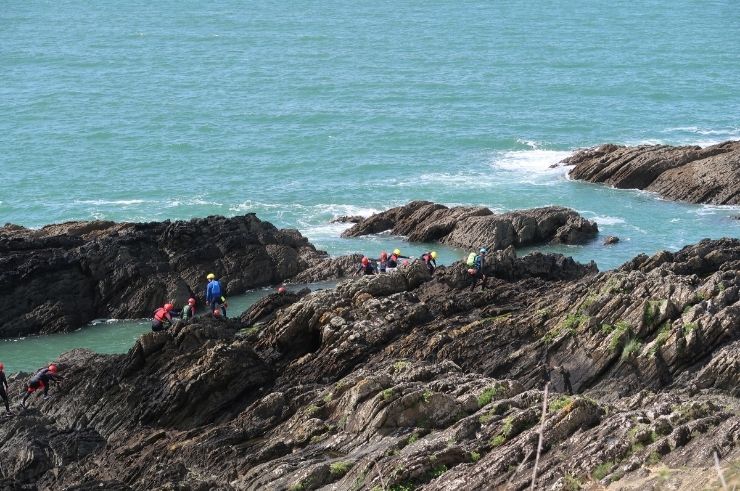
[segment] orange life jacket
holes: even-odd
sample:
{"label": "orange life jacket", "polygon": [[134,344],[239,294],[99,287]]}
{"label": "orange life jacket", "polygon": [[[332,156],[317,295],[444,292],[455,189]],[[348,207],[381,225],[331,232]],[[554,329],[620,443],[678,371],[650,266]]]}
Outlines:
{"label": "orange life jacket", "polygon": [[161,307],[155,311],[154,315],[154,319],[161,322],[165,320],[166,319],[171,321],[171,317],[169,313],[162,307]]}

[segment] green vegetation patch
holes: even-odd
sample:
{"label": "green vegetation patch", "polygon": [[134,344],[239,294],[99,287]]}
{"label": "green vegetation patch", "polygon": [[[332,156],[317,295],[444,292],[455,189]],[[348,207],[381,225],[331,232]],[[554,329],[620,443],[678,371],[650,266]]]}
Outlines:
{"label": "green vegetation patch", "polygon": [[639,339],[635,338],[630,338],[627,342],[622,353],[621,358],[622,360],[626,360],[638,355],[642,348],[642,343]]}
{"label": "green vegetation patch", "polygon": [[564,408],[571,405],[573,401],[573,398],[569,396],[564,395],[556,398],[551,401],[548,406],[548,412],[557,412]]}
{"label": "green vegetation patch", "polygon": [[600,480],[607,476],[616,464],[612,461],[608,461],[603,463],[596,466],[592,472],[592,477],[596,480]]}
{"label": "green vegetation patch", "polygon": [[481,457],[480,453],[475,451],[471,451],[470,454],[471,461],[474,463],[480,460]]}
{"label": "green vegetation patch", "polygon": [[660,315],[660,308],[662,303],[666,301],[662,300],[654,301],[649,299],[645,304],[643,310],[643,315],[642,319],[645,326],[651,326]]}
{"label": "green vegetation patch", "polygon": [[345,475],[349,471],[352,466],[352,462],[341,461],[339,462],[335,462],[330,465],[330,472],[331,476],[335,478],[339,478]]}
{"label": "green vegetation patch", "polygon": [[500,386],[495,385],[486,389],[478,396],[477,400],[479,408],[483,407],[490,403],[500,390]]}
{"label": "green vegetation patch", "polygon": [[683,330],[684,336],[688,336],[691,332],[698,328],[698,324],[694,322],[690,322],[688,323],[683,324]]}
{"label": "green vegetation patch", "polygon": [[619,347],[621,345],[622,339],[626,334],[631,334],[632,330],[631,326],[627,322],[623,321],[618,321],[614,326],[611,339],[610,338],[609,347],[610,351],[616,351]]}
{"label": "green vegetation patch", "polygon": [[390,388],[383,390],[381,393],[381,395],[384,400],[388,400],[392,398],[394,394],[393,389],[391,388]]}

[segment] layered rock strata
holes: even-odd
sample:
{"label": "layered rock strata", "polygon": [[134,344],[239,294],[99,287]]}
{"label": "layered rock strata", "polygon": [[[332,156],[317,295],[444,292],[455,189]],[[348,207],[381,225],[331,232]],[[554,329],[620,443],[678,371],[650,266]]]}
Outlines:
{"label": "layered rock strata", "polygon": [[218,274],[227,295],[241,293],[248,289],[280,282],[327,261],[327,254],[317,250],[296,230],[280,230],[250,214],[229,218],[215,216],[187,221],[141,223],[87,222],[71,222],[33,230],[11,225],[0,228],[0,337],[64,331],[77,328],[96,318],[146,318],[167,300],[173,300],[183,306],[191,294],[204,302],[205,274],[212,271]]}
{"label": "layered rock strata", "polygon": [[580,151],[561,162],[575,167],[569,171],[570,177],[595,183],[602,183],[618,188],[633,188],[655,192],[666,198],[694,203],[706,203],[724,205],[740,205],[740,141],[728,141],[723,143],[703,148],[696,146],[641,145],[633,147],[608,144]]}
{"label": "layered rock strata", "polygon": [[452,246],[465,248],[485,246],[493,250],[504,249],[511,245],[517,247],[547,243],[576,244],[586,242],[594,238],[598,232],[597,224],[582,217],[573,210],[561,207],[547,207],[496,214],[486,207],[449,207],[425,201],[416,201],[373,215],[354,225],[343,233],[343,237],[355,237],[389,231],[393,234],[407,236],[410,242],[438,242]]}
{"label": "layered rock strata", "polygon": [[[604,485],[616,489],[719,487],[719,478],[712,467],[715,451],[730,487],[738,482],[740,419],[738,360],[740,356],[740,239],[704,241],[677,252],[637,257],[616,270],[602,273],[555,255],[518,259],[511,249],[497,253],[489,263],[490,288],[471,292],[464,264],[440,267],[432,278],[420,263],[395,273],[344,281],[336,289],[269,297],[239,320],[221,321],[206,318],[168,332],[144,334],[127,355],[97,355],[80,349],[63,355],[59,361],[66,378],[49,401],[34,400],[33,408],[0,424],[1,485],[7,488],[76,489],[406,489],[529,489],[541,433],[543,442],[537,473],[537,489],[568,489]],[[13,376],[10,394],[19,393],[24,376]],[[542,414],[547,383],[547,410]]]}

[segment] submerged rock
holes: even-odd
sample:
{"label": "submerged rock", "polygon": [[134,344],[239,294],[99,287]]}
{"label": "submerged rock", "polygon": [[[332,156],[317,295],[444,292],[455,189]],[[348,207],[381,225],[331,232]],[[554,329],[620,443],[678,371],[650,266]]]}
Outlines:
{"label": "submerged rock", "polygon": [[214,216],[187,221],[139,223],[118,223],[102,221],[65,223],[34,230],[9,226],[0,229],[0,337],[7,337],[63,331],[77,328],[96,318],[146,318],[167,300],[172,300],[181,307],[192,294],[204,303],[205,274],[213,272],[219,275],[226,295],[242,293],[249,288],[277,283],[294,276],[327,258],[326,254],[317,250],[296,230],[280,230],[251,214],[230,218]]}
{"label": "submerged rock", "polygon": [[487,247],[493,250],[504,249],[511,245],[518,247],[546,243],[576,244],[586,242],[594,238],[598,232],[597,224],[582,217],[572,209],[554,206],[496,214],[484,207],[449,207],[425,201],[416,201],[373,215],[342,233],[343,237],[353,237],[389,231],[394,234],[407,236],[411,242],[438,242],[457,247],[472,248]]}
{"label": "submerged rock", "polygon": [[608,236],[604,238],[603,245],[612,245],[616,244],[620,241],[619,237],[613,236]]}
{"label": "submerged rock", "polygon": [[619,188],[637,188],[655,192],[668,199],[699,203],[730,205],[740,204],[740,141],[729,141],[703,148],[696,146],[675,147],[664,145],[643,145],[631,147],[608,144],[580,151],[565,159],[562,163],[576,166],[568,172],[572,178],[597,183],[603,183]]}
{"label": "submerged rock", "polygon": [[[639,256],[616,270],[601,273],[557,255],[516,256],[511,249],[491,255],[489,289],[470,293],[464,265],[441,266],[432,277],[418,262],[395,273],[345,280],[337,288],[290,296],[270,296],[238,320],[203,319],[168,331],[143,335],[127,355],[99,355],[79,349],[60,357],[64,382],[52,388],[52,400],[32,399],[32,408],[0,423],[1,484],[9,488],[63,489],[67,488],[270,489],[528,489],[541,432],[543,440],[536,488],[557,489],[615,484],[628,489],[661,486],[682,489],[719,485],[717,475],[709,473],[716,451],[732,487],[739,478],[728,464],[739,459],[740,405],[737,398],[740,331],[740,239],[703,241],[674,253]],[[10,394],[20,393],[24,380],[16,375],[10,379]],[[546,414],[542,415],[545,385],[549,382]],[[242,336],[245,327],[258,330],[258,336]]]}

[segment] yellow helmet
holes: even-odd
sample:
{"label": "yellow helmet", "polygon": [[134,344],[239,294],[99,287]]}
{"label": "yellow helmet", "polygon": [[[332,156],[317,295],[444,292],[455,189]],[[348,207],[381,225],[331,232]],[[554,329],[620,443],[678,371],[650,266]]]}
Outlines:
{"label": "yellow helmet", "polygon": [[207,276],[208,281],[209,280],[211,280],[215,279],[215,274],[211,273],[210,272]]}
{"label": "yellow helmet", "polygon": [[399,256],[401,253],[400,249],[397,248],[393,250],[393,254],[397,256]]}
{"label": "yellow helmet", "polygon": [[436,251],[432,251],[431,253],[431,257],[432,259],[436,259],[437,257],[437,253]]}

